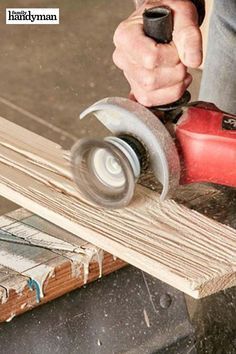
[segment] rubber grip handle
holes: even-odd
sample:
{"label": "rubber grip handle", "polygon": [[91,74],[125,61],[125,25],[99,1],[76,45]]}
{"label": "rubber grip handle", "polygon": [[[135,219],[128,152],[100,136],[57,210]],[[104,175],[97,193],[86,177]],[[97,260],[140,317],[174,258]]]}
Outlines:
{"label": "rubber grip handle", "polygon": [[143,14],[143,25],[144,33],[149,37],[155,40],[156,42],[161,43],[168,43],[172,41],[173,25],[173,18],[172,13],[170,8],[163,6],[159,7],[155,7],[148,9],[145,10]]}

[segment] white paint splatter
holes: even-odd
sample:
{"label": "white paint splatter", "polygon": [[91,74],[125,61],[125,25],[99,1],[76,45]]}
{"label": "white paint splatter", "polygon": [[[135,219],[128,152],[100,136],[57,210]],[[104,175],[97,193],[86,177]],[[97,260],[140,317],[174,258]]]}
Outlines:
{"label": "white paint splatter", "polygon": [[5,322],[9,322],[17,315],[15,313],[11,313],[11,316],[5,320],[7,321]]}
{"label": "white paint splatter", "polygon": [[0,250],[0,264],[26,276],[34,280],[38,283],[40,290],[40,295],[41,299],[44,295],[43,294],[43,285],[46,278],[52,274],[54,270],[52,267],[45,264],[37,265],[39,264],[29,259],[22,256],[23,255],[18,255],[14,253],[10,253],[9,251]]}

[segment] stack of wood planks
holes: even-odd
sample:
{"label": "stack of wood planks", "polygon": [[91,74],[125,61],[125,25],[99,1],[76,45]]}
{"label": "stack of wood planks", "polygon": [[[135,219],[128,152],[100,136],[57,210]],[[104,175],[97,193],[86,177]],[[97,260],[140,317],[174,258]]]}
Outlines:
{"label": "stack of wood planks", "polygon": [[[73,181],[70,170],[69,153],[65,151],[58,145],[46,139],[16,125],[0,117],[0,194],[30,211],[65,230],[81,240],[107,252],[124,261],[111,266],[109,271],[121,267],[127,262],[196,298],[202,297],[236,284],[235,268],[236,264],[236,230],[215,220],[216,216],[221,221],[226,218],[227,209],[225,205],[226,194],[210,186],[200,186],[181,189],[177,201],[171,200],[159,203],[159,193],[141,185],[137,186],[134,200],[129,207],[118,210],[107,210],[100,208],[96,208],[85,200],[77,189]],[[212,217],[206,217],[196,209],[206,213]],[[150,181],[146,179],[145,184],[150,186]],[[3,258],[0,251],[0,265]]]}
{"label": "stack of wood planks", "polygon": [[97,279],[126,265],[125,263],[100,249],[35,215],[24,209],[19,209],[0,217],[0,321],[9,321],[14,317],[39,305],[49,301],[81,286]]}

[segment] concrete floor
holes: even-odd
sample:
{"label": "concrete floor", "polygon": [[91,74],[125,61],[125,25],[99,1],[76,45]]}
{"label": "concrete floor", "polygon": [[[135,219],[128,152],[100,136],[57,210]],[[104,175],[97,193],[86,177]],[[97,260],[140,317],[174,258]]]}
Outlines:
{"label": "concrete floor", "polygon": [[[14,26],[4,25],[3,20],[0,26],[1,36],[0,66],[1,70],[0,95],[0,108],[1,114],[14,121],[51,139],[56,140],[68,147],[71,141],[67,141],[66,137],[77,137],[85,133],[82,127],[78,125],[78,115],[86,107],[95,101],[106,96],[121,95],[126,95],[128,87],[120,72],[114,66],[111,58],[113,50],[112,36],[115,28],[122,18],[131,11],[132,5],[130,1],[104,0],[97,2],[91,0],[81,1],[51,0],[50,7],[60,7],[60,26]],[[31,7],[35,5],[35,1],[24,0],[10,1],[3,0],[0,4],[0,10],[3,15],[6,6],[18,6]],[[9,101],[35,115],[35,117],[10,109],[6,102],[1,101],[1,97]],[[60,134],[56,134],[52,128],[48,127],[46,122],[60,128]],[[37,6],[45,7],[45,0],[37,0]]]}
{"label": "concrete floor", "polygon": [[[101,98],[108,96],[127,96],[128,86],[123,78],[121,73],[112,62],[113,45],[112,40],[113,32],[117,25],[132,9],[132,1],[106,0],[94,1],[70,0],[50,1],[50,7],[60,7],[60,26],[12,26],[4,24],[6,7],[35,7],[35,1],[25,0],[1,0],[0,5],[1,20],[0,25],[1,40],[0,45],[0,70],[1,74],[0,87],[0,115],[43,136],[60,143],[64,148],[70,148],[75,139],[84,135],[88,135],[98,124],[95,120],[79,123],[78,116],[83,109]],[[13,204],[0,198],[0,214],[14,208]],[[37,0],[37,7],[45,7],[45,0]]]}
{"label": "concrete floor", "polygon": [[[95,101],[107,96],[127,96],[129,88],[121,73],[112,63],[112,54],[113,50],[112,35],[118,23],[132,11],[132,1],[108,0],[50,0],[50,7],[60,7],[60,26],[5,26],[5,7],[36,7],[45,7],[45,0],[1,0],[0,5],[0,31],[1,35],[0,48],[0,115],[60,144],[65,148],[70,148],[76,138],[91,134],[95,128],[101,131],[101,127],[93,118],[79,124],[78,117],[80,112]],[[177,313],[171,312],[167,315],[150,311],[157,325],[147,337],[146,325],[143,327],[143,307],[146,301],[147,291],[145,284],[141,285],[140,274],[133,268],[113,275],[102,281],[103,287],[98,283],[73,293],[13,320],[12,323],[0,326],[0,352],[6,354],[44,353],[89,353],[112,353],[112,337],[109,344],[100,348],[95,335],[90,333],[94,330],[93,317],[84,319],[85,323],[80,321],[75,314],[85,306],[96,308],[97,301],[102,301],[107,286],[119,295],[104,299],[104,307],[110,301],[110,313],[116,313],[118,308],[115,304],[121,305],[119,326],[108,332],[112,324],[108,322],[107,333],[102,342],[109,341],[109,335],[113,333],[115,353],[123,352],[139,354],[144,353],[155,353],[153,341],[157,340],[159,324],[167,321],[166,327],[175,328],[174,318]],[[132,306],[138,318],[127,315],[127,321],[136,321],[132,334],[139,346],[132,350],[132,335],[125,330],[118,335],[125,324],[122,314]],[[17,207],[17,206],[0,197],[0,215]],[[183,351],[174,349],[164,352],[173,353],[195,353],[196,349],[191,340]],[[175,304],[181,304],[180,319],[185,311],[182,294],[168,288],[169,293],[173,292],[175,298],[180,300]],[[195,79],[191,90],[196,100],[201,72],[194,72]],[[160,282],[153,282],[154,291],[167,291]],[[143,299],[137,298],[136,287],[144,289]],[[128,278],[131,282],[125,294],[122,285]],[[88,332],[96,342],[88,344]],[[191,324],[186,330],[185,335],[192,332]],[[142,321],[138,327],[140,308]],[[174,338],[176,332],[170,332],[170,337]],[[89,332],[78,329],[81,325]],[[95,317],[99,319],[99,311]],[[139,309],[135,310],[136,302]],[[119,302],[124,296],[124,301]]]}

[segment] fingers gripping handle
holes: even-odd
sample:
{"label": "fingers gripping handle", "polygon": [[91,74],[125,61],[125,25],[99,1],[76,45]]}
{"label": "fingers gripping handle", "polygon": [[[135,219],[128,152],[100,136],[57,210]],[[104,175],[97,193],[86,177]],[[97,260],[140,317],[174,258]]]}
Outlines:
{"label": "fingers gripping handle", "polygon": [[[158,43],[165,44],[172,42],[173,24],[173,19],[172,12],[170,8],[166,6],[162,6],[160,7],[155,7],[145,10],[143,14],[143,25],[144,33],[149,37],[153,39]],[[189,91],[185,91],[182,97],[176,101],[169,104],[164,105],[155,107],[152,107],[152,110],[156,110],[155,109],[167,112],[172,111],[181,107],[189,102],[191,98]]]}
{"label": "fingers gripping handle", "polygon": [[153,7],[155,8],[146,9],[143,14],[143,23],[144,33],[149,37],[153,39],[157,42],[162,44],[169,43],[172,41],[173,24],[173,19],[171,9],[167,7]]}

